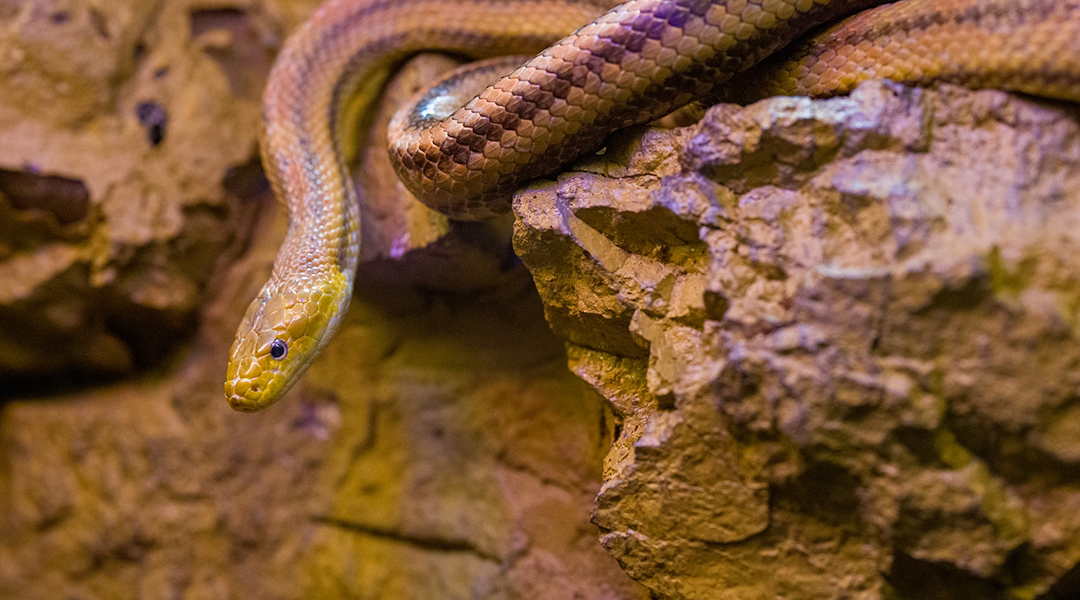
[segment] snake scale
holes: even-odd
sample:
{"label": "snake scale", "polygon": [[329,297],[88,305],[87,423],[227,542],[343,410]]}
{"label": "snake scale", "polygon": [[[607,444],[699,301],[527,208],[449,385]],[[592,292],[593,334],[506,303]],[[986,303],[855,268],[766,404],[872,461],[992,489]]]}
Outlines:
{"label": "snake scale", "polygon": [[[349,304],[360,245],[358,199],[340,150],[351,127],[347,102],[359,86],[378,80],[395,64],[417,52],[434,48],[477,57],[540,52],[441,122],[408,122],[392,129],[391,154],[403,182],[422,202],[457,219],[483,219],[508,210],[510,194],[521,182],[553,172],[572,159],[600,148],[606,135],[619,128],[650,121],[690,102],[745,93],[830,95],[847,92],[861,80],[885,77],[914,84],[946,79],[974,87],[997,87],[1080,101],[1080,0],[906,0],[884,5],[881,0],[632,0],[615,6],[601,0],[328,0],[287,40],[272,69],[264,99],[263,163],[274,193],[290,212],[290,225],[268,281],[246,312],[231,349],[224,393],[234,410],[256,411],[275,403],[297,380],[335,332]],[[739,90],[725,90],[723,84],[810,30],[851,13],[850,18],[816,34],[785,59],[763,63]]]}

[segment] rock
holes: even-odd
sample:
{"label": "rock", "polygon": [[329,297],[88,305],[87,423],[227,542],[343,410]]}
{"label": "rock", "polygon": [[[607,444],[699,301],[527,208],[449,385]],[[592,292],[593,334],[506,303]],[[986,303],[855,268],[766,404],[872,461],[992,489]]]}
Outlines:
{"label": "rock", "polygon": [[[883,84],[863,86],[852,98],[821,103],[780,98],[745,109],[721,105],[691,128],[627,131],[572,173],[519,194],[516,242],[545,304],[507,247],[507,223],[457,226],[413,203],[364,150],[365,262],[350,315],[318,364],[281,404],[258,416],[231,412],[221,396],[226,351],[245,306],[266,278],[286,223],[267,191],[255,153],[261,92],[273,52],[319,0],[101,2],[53,0],[0,4],[0,382],[0,598],[223,598],[778,598],[1070,597],[1080,593],[1079,410],[1077,406],[1077,120],[1072,108],[950,88],[925,93]],[[404,93],[450,63],[426,57],[390,86]]]}
{"label": "rock", "polygon": [[[0,75],[0,247],[0,380],[9,388],[119,376],[160,362],[194,326],[215,261],[227,253],[234,255],[250,234],[251,199],[259,196],[261,177],[252,173],[258,123],[260,87],[236,88],[229,76],[239,59],[256,82],[266,78],[271,48],[257,35],[266,23],[239,13],[225,24],[209,28],[218,13],[197,10],[182,3],[112,2],[108,7],[76,1],[7,3],[1,9],[0,51],[6,57]],[[225,42],[210,43],[215,34],[225,34]]]}
{"label": "rock", "polygon": [[[613,416],[600,397],[566,370],[562,343],[550,333],[528,275],[509,250],[509,223],[457,227],[397,194],[368,158],[362,177],[367,195],[366,263],[346,323],[306,378],[273,410],[253,415],[232,412],[221,393],[227,350],[244,310],[268,275],[286,224],[268,193],[255,154],[260,92],[273,49],[319,2],[122,2],[109,9],[76,1],[0,3],[0,48],[40,52],[0,74],[0,191],[0,374],[7,378],[0,417],[0,599],[227,598],[585,598],[633,600],[649,597],[600,546],[589,515],[613,432]],[[448,63],[428,57],[390,86],[404,91]],[[29,78],[41,86],[70,82],[70,96],[43,86],[22,97],[13,90]],[[74,56],[86,67],[38,73],[39,65],[65,65]],[[70,375],[79,372],[120,378],[106,381]]]}
{"label": "rock", "polygon": [[1080,114],[1073,107],[951,87],[927,91],[867,82],[849,97],[820,101],[779,97],[748,106],[718,105],[693,127],[630,132],[576,170],[516,196],[515,249],[533,274],[554,331],[567,340],[571,369],[608,399],[621,421],[593,514],[605,546],[629,574],[661,598],[779,598],[1074,597],[1080,568],[1080,404]]}

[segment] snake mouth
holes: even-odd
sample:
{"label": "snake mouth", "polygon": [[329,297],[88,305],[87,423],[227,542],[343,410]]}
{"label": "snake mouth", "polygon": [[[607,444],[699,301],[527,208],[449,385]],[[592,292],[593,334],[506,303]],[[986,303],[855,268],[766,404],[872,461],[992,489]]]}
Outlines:
{"label": "snake mouth", "polygon": [[234,393],[230,394],[227,389],[226,393],[227,401],[232,409],[239,412],[256,412],[261,410],[267,406],[254,399],[238,395]]}
{"label": "snake mouth", "polygon": [[265,408],[274,402],[266,402],[265,386],[260,382],[252,382],[245,380],[228,380],[224,387],[225,396],[230,407],[239,412],[256,412]]}

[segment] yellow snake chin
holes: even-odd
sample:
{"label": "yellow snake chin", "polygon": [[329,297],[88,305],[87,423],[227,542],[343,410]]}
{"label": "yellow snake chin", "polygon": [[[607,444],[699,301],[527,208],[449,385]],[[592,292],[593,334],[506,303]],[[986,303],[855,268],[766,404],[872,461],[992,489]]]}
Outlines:
{"label": "yellow snake chin", "polygon": [[249,306],[230,351],[225,387],[225,394],[231,407],[241,412],[253,412],[264,409],[275,403],[292,387],[335,331],[343,309],[330,283],[319,285],[309,280],[292,280],[279,287],[267,285]]}

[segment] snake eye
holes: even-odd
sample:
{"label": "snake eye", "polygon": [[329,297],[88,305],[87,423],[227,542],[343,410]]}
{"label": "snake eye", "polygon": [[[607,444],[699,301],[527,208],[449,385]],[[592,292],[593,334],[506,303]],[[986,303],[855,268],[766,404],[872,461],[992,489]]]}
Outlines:
{"label": "snake eye", "polygon": [[272,343],[270,349],[270,356],[276,360],[281,360],[287,355],[288,347],[284,341],[276,338]]}

